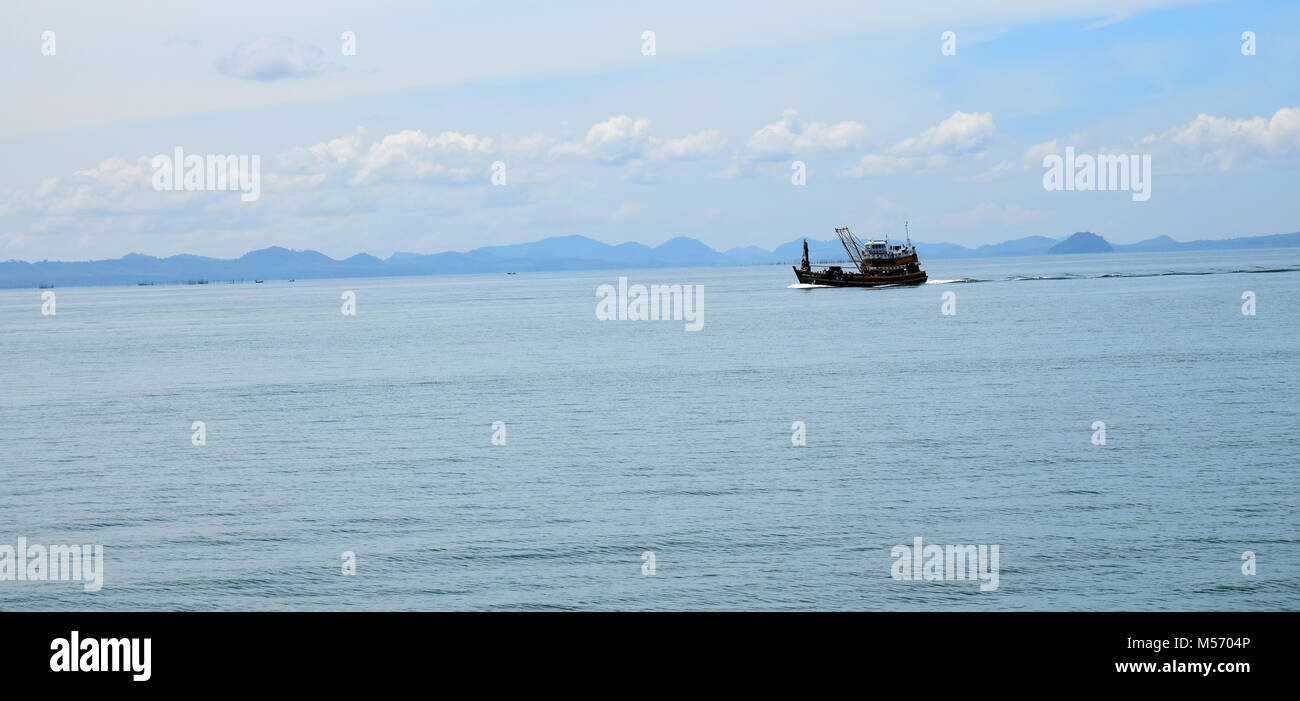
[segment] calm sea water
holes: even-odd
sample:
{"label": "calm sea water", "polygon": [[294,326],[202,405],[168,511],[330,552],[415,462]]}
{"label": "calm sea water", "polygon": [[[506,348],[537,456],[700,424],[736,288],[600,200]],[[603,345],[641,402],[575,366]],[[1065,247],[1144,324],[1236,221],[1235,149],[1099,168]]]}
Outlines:
{"label": "calm sea water", "polygon": [[[1296,443],[1300,417],[1300,250],[927,261],[932,280],[974,280],[880,290],[786,289],[795,279],[786,266],[338,280],[178,286],[57,289],[57,316],[42,317],[39,290],[0,290],[0,543],[103,544],[103,590],[87,594],[77,582],[0,582],[0,609],[905,609],[1300,609],[1300,479]],[[679,322],[597,321],[595,289],[621,276],[633,283],[703,284],[705,327],[692,334]],[[898,581],[890,577],[892,546],[924,543],[999,545],[999,587],[986,593],[971,581]],[[339,313],[344,290],[357,293],[357,316]],[[806,424],[807,447],[791,446],[794,421]],[[340,574],[343,551],[356,553],[356,576]],[[206,423],[206,446],[191,445],[193,421]],[[1257,575],[1241,573],[1244,551],[1256,553]],[[955,292],[956,315],[941,314],[943,292]],[[495,421],[506,422],[506,445],[491,444]],[[1256,293],[1257,315],[1241,313],[1246,290]],[[642,575],[644,551],[655,552],[655,576]],[[1093,445],[1095,421],[1106,423],[1106,445]]]}

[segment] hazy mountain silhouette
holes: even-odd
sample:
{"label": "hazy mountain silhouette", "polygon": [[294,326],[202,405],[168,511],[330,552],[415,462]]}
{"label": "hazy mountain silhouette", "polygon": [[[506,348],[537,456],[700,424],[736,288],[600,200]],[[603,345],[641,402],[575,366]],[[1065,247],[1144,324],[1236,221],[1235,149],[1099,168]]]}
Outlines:
{"label": "hazy mountain silhouette", "polygon": [[1051,254],[1107,253],[1114,252],[1113,246],[1102,237],[1090,232],[1076,232],[1065,240],[1050,247],[1047,252]]}
{"label": "hazy mountain silhouette", "polygon": [[[265,279],[296,279],[473,273],[531,272],[535,271],[796,263],[802,258],[802,239],[796,239],[770,251],[752,246],[719,252],[694,239],[680,236],[653,248],[636,242],[610,246],[578,234],[522,244],[478,248],[471,251],[421,254],[399,252],[383,260],[365,253],[337,261],[319,252],[292,250],[277,246],[250,252],[237,259],[222,259],[184,254],[163,258],[133,253],[114,260],[75,262],[42,261],[38,262],[9,261],[0,263],[0,288],[18,287],[132,284],[140,282],[163,284],[205,280],[213,282]],[[1033,236],[972,249],[951,243],[916,243],[921,259],[1043,255],[1053,253],[1111,250],[1121,252],[1300,247],[1300,233],[1181,242],[1164,235],[1134,244],[1113,246],[1095,234],[1080,231],[1067,239]],[[815,263],[843,261],[846,257],[838,240],[809,240],[810,256]]]}

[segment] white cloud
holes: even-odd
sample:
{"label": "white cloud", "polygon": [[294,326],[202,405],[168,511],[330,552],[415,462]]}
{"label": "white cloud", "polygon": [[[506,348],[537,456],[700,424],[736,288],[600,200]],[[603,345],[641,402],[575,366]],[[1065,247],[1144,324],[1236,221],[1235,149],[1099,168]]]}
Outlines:
{"label": "white cloud", "polygon": [[141,156],[133,162],[117,157],[105,159],[93,167],[74,171],[68,178],[45,178],[32,191],[11,193],[0,206],[0,212],[8,214],[23,212],[60,216],[91,210],[117,213],[157,209],[183,202],[187,193],[174,193],[183,196],[168,200],[158,197],[151,185],[152,168],[151,157]]}
{"label": "white cloud", "polygon": [[830,125],[819,122],[802,123],[795,109],[786,109],[778,122],[767,124],[751,135],[747,143],[748,152],[754,157],[765,158],[785,157],[798,153],[818,151],[843,150],[855,148],[861,145],[866,135],[866,126],[860,123],[845,121]]}
{"label": "white cloud", "polygon": [[[363,142],[364,130],[357,129],[357,133],[310,146],[292,148],[275,157],[276,169],[262,169],[261,180],[272,190],[284,192],[314,188],[335,180],[359,187],[379,182],[467,182],[479,171],[487,183],[487,162],[495,146],[492,139],[448,130],[431,137],[418,130],[408,130],[389,135],[365,148]],[[115,213],[141,213],[224,207],[226,203],[199,192],[175,191],[159,192],[154,190],[152,156],[141,156],[132,161],[116,157],[105,159],[93,167],[74,171],[69,177],[44,179],[33,188],[0,196],[0,214],[30,214],[57,216],[92,212]]]}
{"label": "white cloud", "polygon": [[361,158],[364,129],[359,128],[353,135],[336,138],[326,142],[307,147],[294,147],[283,153],[277,158],[277,163],[280,168],[287,171],[317,173],[357,163]]}
{"label": "white cloud", "polygon": [[718,154],[725,148],[727,141],[718,130],[705,130],[677,139],[668,139],[661,142],[653,143],[649,156],[655,160],[685,160],[701,158]]}
{"label": "white cloud", "polygon": [[1256,116],[1250,119],[1232,119],[1201,114],[1189,123],[1171,129],[1159,136],[1150,136],[1143,140],[1142,145],[1156,149],[1171,147],[1181,156],[1188,157],[1202,165],[1225,171],[1244,163],[1300,157],[1300,107],[1279,108],[1271,117]]}
{"label": "white cloud", "polygon": [[626,115],[618,115],[592,126],[583,141],[562,143],[551,148],[550,153],[555,156],[570,156],[611,163],[619,163],[640,156],[649,139],[650,120],[643,118],[634,120]]}
{"label": "white cloud", "polygon": [[[591,161],[628,164],[622,180],[640,183],[658,182],[660,176],[650,167],[652,163],[702,158],[720,153],[727,142],[718,130],[704,130],[673,139],[652,138],[649,134],[650,120],[617,116],[593,126],[583,142],[566,144],[541,134],[519,139],[506,139],[501,144],[489,137],[449,130],[431,136],[420,130],[402,130],[367,144],[364,129],[309,146],[290,148],[265,161],[260,177],[269,190],[286,194],[335,184],[361,188],[379,183],[410,183],[429,186],[441,183],[472,183],[478,175],[486,186],[491,160],[502,157],[525,162],[558,153],[575,155]],[[196,192],[157,192],[152,188],[152,156],[141,156],[132,161],[116,157],[103,160],[94,167],[74,171],[71,175],[44,179],[29,189],[0,193],[0,214],[57,216],[94,212],[121,214],[193,210],[222,206]],[[299,201],[291,206],[300,209],[312,205]]]}
{"label": "white cloud", "polygon": [[897,155],[918,155],[971,153],[980,150],[995,133],[996,129],[991,113],[967,113],[958,111],[935,127],[926,130],[918,136],[904,139],[891,148],[890,152]]}
{"label": "white cloud", "polygon": [[307,147],[293,147],[278,156],[275,163],[281,172],[266,173],[264,177],[267,182],[278,187],[291,188],[315,187],[333,179],[344,180],[352,185],[364,185],[384,181],[430,181],[463,182],[471,178],[475,168],[485,168],[487,159],[495,150],[494,139],[447,130],[435,136],[429,136],[420,130],[407,130],[387,135],[367,148],[364,144],[364,129],[358,129],[353,135],[341,137]]}
{"label": "white cloud", "polygon": [[727,141],[718,130],[703,130],[683,137],[666,139],[651,135],[651,121],[645,118],[634,119],[627,115],[617,115],[592,126],[583,141],[558,143],[549,149],[549,155],[557,157],[570,157],[610,164],[632,163],[638,170],[637,161],[670,161],[698,159],[718,154],[725,148]]}
{"label": "white cloud", "polygon": [[[1042,167],[1043,158],[1050,154],[1064,155],[1066,146],[1073,147],[1076,153],[1130,153],[1151,154],[1163,172],[1193,172],[1209,168],[1225,171],[1238,167],[1300,158],[1300,107],[1284,107],[1276,110],[1271,117],[1257,116],[1247,119],[1237,119],[1200,114],[1195,119],[1157,134],[1152,134],[1119,148],[1098,145],[1086,134],[1077,134],[1036,144],[1026,150],[1020,160],[1021,168],[1027,170]],[[1001,165],[984,174],[991,178]]]}
{"label": "white cloud", "polygon": [[927,169],[947,166],[957,157],[978,158],[983,157],[985,144],[997,132],[991,113],[972,113],[957,112],[915,137],[906,138],[896,143],[887,154],[868,154],[862,157],[857,165],[844,171],[843,175],[856,178],[904,172],[917,172]]}
{"label": "white cloud", "polygon": [[447,179],[461,181],[468,179],[471,169],[465,166],[467,156],[492,153],[493,145],[492,139],[447,130],[435,137],[430,137],[419,130],[405,130],[398,133],[385,136],[379,143],[373,144],[361,159],[359,169],[351,180],[351,184],[365,184],[380,179],[406,180],[413,179]]}

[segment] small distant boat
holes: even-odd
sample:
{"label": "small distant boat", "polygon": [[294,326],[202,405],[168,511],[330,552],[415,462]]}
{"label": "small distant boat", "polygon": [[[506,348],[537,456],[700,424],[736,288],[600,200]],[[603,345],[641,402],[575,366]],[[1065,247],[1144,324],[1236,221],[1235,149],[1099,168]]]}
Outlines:
{"label": "small distant boat", "polygon": [[287,281],[291,283],[295,282],[295,279],[290,279]]}
{"label": "small distant boat", "polygon": [[155,282],[149,281],[138,281],[137,284],[139,286],[152,286],[156,284]]}
{"label": "small distant boat", "polygon": [[910,241],[910,232],[907,233],[906,243],[890,245],[887,238],[881,241],[871,240],[861,241],[846,227],[835,229],[850,260],[857,266],[857,271],[846,270],[841,266],[814,266],[810,265],[807,241],[803,241],[803,257],[801,266],[793,268],[798,281],[803,284],[843,287],[873,287],[891,285],[918,285],[927,282],[927,273],[919,267],[919,260],[915,247]]}
{"label": "small distant boat", "polygon": [[518,273],[514,272],[507,272],[508,275],[515,275]]}
{"label": "small distant boat", "polygon": [[49,283],[43,283],[39,284],[39,289],[51,289],[55,286],[54,285]]}
{"label": "small distant boat", "polygon": [[254,282],[257,284],[261,284],[265,281],[261,280],[255,280]]}

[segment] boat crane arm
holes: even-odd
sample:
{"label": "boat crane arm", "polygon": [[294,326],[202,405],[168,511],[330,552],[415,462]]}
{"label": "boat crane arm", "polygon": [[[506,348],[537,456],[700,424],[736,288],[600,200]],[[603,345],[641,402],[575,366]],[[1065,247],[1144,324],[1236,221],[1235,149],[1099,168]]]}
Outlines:
{"label": "boat crane arm", "polygon": [[869,257],[867,244],[857,238],[847,226],[836,230],[852,261],[860,271],[866,272],[867,266],[867,260]]}
{"label": "boat crane arm", "polygon": [[852,233],[848,227],[835,228],[835,231],[850,258],[861,270],[864,256],[862,249],[863,247]]}

